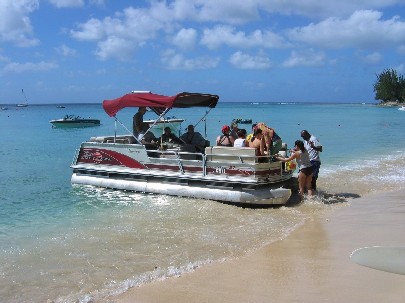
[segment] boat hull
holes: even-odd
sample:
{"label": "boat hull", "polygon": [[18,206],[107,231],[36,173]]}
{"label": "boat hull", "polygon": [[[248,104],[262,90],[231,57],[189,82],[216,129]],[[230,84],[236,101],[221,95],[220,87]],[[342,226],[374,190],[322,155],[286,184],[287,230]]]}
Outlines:
{"label": "boat hull", "polygon": [[55,120],[57,121],[50,121],[50,122],[54,128],[74,128],[91,127],[100,126],[100,120],[93,120],[69,121],[63,120],[65,121],[59,121]]}
{"label": "boat hull", "polygon": [[99,187],[147,193],[160,194],[211,200],[237,204],[264,205],[283,205],[288,201],[291,195],[291,190],[286,188],[269,188],[245,190],[239,190],[223,188],[207,188],[207,185],[194,186],[156,182],[140,181],[113,179],[76,174],[74,173],[71,179],[72,184],[90,185]]}

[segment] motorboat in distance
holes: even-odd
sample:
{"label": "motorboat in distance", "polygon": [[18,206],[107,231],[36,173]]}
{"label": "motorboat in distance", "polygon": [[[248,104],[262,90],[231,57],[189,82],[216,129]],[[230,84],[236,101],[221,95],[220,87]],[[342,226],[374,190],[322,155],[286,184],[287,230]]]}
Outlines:
{"label": "motorboat in distance", "polygon": [[100,126],[100,119],[83,118],[79,116],[71,115],[66,115],[64,118],[51,120],[50,123],[51,123],[53,128],[78,128],[87,127]]}

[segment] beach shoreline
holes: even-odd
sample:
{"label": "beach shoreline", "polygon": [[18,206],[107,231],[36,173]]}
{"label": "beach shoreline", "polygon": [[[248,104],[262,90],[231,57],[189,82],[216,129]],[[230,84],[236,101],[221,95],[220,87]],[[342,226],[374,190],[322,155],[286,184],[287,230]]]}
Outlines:
{"label": "beach shoreline", "polygon": [[192,272],[180,276],[135,287],[116,297],[111,297],[106,301],[119,303],[132,302],[302,302],[403,302],[405,293],[405,276],[383,272],[358,265],[350,261],[350,253],[358,248],[368,246],[405,246],[405,221],[402,216],[405,211],[405,190],[372,194],[350,200],[348,206],[322,214],[318,214],[292,233],[286,238],[266,246],[259,250],[241,258],[220,263],[206,265]]}

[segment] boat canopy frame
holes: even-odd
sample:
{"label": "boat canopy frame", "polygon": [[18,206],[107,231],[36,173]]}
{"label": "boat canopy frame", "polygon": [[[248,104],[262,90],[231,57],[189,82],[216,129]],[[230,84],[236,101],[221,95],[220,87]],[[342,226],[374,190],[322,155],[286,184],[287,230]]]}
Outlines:
{"label": "boat canopy frame", "polygon": [[130,93],[116,99],[103,101],[103,107],[106,113],[111,117],[115,116],[121,109],[128,107],[148,107],[158,113],[160,113],[166,109],[176,108],[205,107],[214,108],[218,102],[219,96],[217,95],[183,92],[173,96],[167,96],[155,94],[148,92],[143,92],[141,93]]}
{"label": "boat canopy frame", "polygon": [[[128,129],[115,115],[122,109],[129,107],[148,107],[154,111],[158,116],[154,123],[149,127],[148,132],[160,120],[173,108],[205,107],[209,108],[204,115],[196,124],[196,127],[202,120],[206,121],[205,118],[212,109],[216,107],[219,97],[218,95],[182,92],[174,96],[168,96],[160,95],[149,92],[134,92],[112,100],[103,100],[103,109],[110,117],[114,117],[115,121],[115,133],[114,138],[116,138],[117,128],[117,122],[130,133],[132,133]],[[136,141],[140,144],[142,144],[140,139],[133,136]]]}

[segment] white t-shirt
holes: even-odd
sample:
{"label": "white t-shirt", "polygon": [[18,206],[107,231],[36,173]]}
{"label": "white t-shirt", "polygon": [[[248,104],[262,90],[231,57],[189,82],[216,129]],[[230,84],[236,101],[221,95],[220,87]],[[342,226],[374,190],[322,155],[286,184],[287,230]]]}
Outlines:
{"label": "white t-shirt", "polygon": [[245,147],[245,139],[241,138],[239,138],[234,141],[234,145],[232,146],[237,147]]}
{"label": "white t-shirt", "polygon": [[319,152],[312,148],[309,142],[313,142],[314,146],[317,147],[321,146],[320,142],[318,140],[315,136],[311,135],[310,139],[307,141],[304,140],[304,146],[307,150],[309,154],[310,158],[310,160],[319,161],[320,161],[320,157]]}

